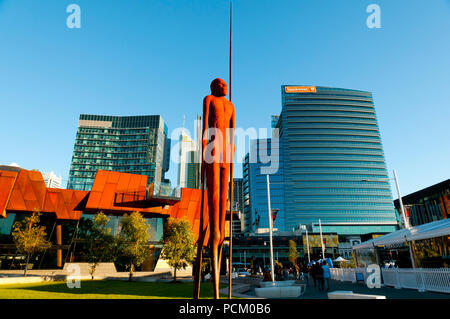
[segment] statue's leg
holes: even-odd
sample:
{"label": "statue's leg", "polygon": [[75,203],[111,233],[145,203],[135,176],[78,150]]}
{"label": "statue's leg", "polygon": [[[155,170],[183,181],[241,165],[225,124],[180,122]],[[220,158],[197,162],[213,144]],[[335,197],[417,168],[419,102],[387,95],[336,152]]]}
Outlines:
{"label": "statue's leg", "polygon": [[199,299],[200,291],[201,272],[202,260],[202,252],[204,244],[205,235],[205,231],[203,229],[203,220],[201,217],[199,232],[199,237],[197,243],[197,255],[194,272],[194,284],[193,299]]}
{"label": "statue's leg", "polygon": [[219,272],[220,272],[222,256],[224,237],[225,239],[225,232],[226,234],[225,227],[226,215],[228,195],[229,170],[229,166],[228,168],[221,168],[220,171],[220,233],[219,256]]}
{"label": "statue's leg", "polygon": [[212,276],[214,295],[215,300],[219,298],[219,282],[220,276],[219,272],[218,247],[220,243],[220,206],[219,208],[220,200],[220,195],[219,191],[220,183],[220,168],[218,164],[211,164],[207,180],[208,188],[209,221],[210,229],[210,241]]}

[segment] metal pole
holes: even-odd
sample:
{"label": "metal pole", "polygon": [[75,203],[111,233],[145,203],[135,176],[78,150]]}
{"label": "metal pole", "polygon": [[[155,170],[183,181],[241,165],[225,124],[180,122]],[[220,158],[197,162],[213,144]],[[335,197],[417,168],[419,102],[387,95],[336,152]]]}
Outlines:
{"label": "metal pole", "polygon": [[[229,257],[230,261],[229,268],[229,275],[228,282],[229,280],[228,295],[228,299],[232,299],[232,245],[233,223],[233,188],[234,184],[233,179],[233,174],[234,164],[233,166],[234,158],[234,127],[232,128],[231,143],[231,152],[232,156],[230,164],[230,210],[229,247]],[[229,95],[230,103],[232,100],[232,1],[230,1],[230,31],[229,66]]]}
{"label": "metal pole", "polygon": [[319,222],[320,236],[321,240],[322,252],[322,256],[324,260],[325,258],[325,248],[323,242],[322,229],[321,225],[321,221],[319,218]]}
{"label": "metal pole", "polygon": [[[405,229],[410,229],[410,226],[406,218],[405,211],[403,203],[398,180],[395,169],[394,171],[393,169],[394,180],[395,180],[398,196],[399,201],[403,220],[404,224]],[[409,252],[412,265],[412,267],[415,271],[415,261],[414,256],[412,250],[412,242],[407,241],[406,237],[405,235],[405,240],[407,243],[409,248]]]}
{"label": "metal pole", "polygon": [[404,226],[405,228],[410,229],[409,224],[406,218],[405,211],[403,203],[399,185],[397,176],[395,170],[393,170],[394,179],[396,184],[397,191],[400,205],[402,217],[403,218]]}
{"label": "metal pole", "polygon": [[310,257],[309,241],[308,236],[308,231],[306,227],[306,233],[307,247],[308,259],[308,263],[310,263],[311,262]]}
{"label": "metal pole", "polygon": [[267,173],[266,177],[267,185],[268,206],[269,228],[270,246],[270,253],[271,271],[272,279],[273,283],[275,281],[274,274],[274,269],[273,250],[273,246],[272,233],[273,223],[271,210],[270,197],[270,189],[269,176]]}

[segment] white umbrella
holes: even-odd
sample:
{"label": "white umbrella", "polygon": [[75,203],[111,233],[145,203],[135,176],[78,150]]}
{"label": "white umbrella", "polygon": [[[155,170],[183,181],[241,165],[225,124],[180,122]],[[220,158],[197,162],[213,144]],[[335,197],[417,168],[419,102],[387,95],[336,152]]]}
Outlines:
{"label": "white umbrella", "polygon": [[349,261],[345,259],[340,256],[334,260],[332,261],[336,262],[340,262]]}

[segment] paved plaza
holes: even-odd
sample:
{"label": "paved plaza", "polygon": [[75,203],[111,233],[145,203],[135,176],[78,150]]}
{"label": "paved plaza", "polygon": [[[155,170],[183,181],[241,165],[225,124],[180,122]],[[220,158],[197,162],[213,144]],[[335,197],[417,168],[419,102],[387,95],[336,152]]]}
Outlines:
{"label": "paved plaza", "polygon": [[[386,296],[386,299],[450,299],[450,294],[430,292],[418,292],[417,290],[409,289],[398,289],[391,287],[384,287],[371,289],[362,283],[343,282],[334,280],[330,280],[330,292],[339,290],[346,291],[352,291],[355,293],[363,294],[380,295]],[[306,288],[305,293],[300,299],[328,299],[326,291],[319,291],[313,284],[311,279]]]}

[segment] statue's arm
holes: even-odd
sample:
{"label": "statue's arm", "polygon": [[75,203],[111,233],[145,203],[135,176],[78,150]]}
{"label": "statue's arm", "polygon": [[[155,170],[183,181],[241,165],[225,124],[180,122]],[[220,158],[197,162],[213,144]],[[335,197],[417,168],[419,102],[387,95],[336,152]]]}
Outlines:
{"label": "statue's arm", "polygon": [[206,148],[207,140],[208,137],[206,133],[207,133],[208,126],[209,120],[209,108],[211,100],[211,96],[206,96],[203,101],[203,116],[202,137],[202,148],[201,152],[202,156],[201,164],[202,172],[201,178],[203,184],[204,172],[204,152]]}
{"label": "statue's arm", "polygon": [[207,133],[208,126],[209,120],[209,108],[211,100],[211,98],[210,96],[206,96],[203,101],[203,117],[202,136],[202,155],[206,147],[208,137],[206,133]]}
{"label": "statue's arm", "polygon": [[232,141],[231,139],[232,145],[232,158],[231,163],[235,162],[234,161],[234,157],[235,149],[234,141],[235,123],[235,109],[233,103],[230,102],[232,109],[232,115],[230,121],[231,135]]}

